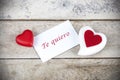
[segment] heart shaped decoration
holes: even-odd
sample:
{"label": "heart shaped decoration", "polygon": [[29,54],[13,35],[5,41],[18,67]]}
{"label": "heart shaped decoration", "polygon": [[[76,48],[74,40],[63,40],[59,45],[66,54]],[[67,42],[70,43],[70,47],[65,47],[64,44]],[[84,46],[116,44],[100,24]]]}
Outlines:
{"label": "heart shaped decoration", "polygon": [[24,32],[16,37],[16,43],[18,43],[20,45],[28,47],[32,47],[33,45],[33,34],[31,30],[25,30]]}
{"label": "heart shaped decoration", "polygon": [[78,55],[92,55],[100,51],[105,47],[107,40],[106,36],[102,33],[96,33],[93,29],[88,26],[81,28],[81,30],[79,32],[79,42],[80,40],[79,44],[80,42],[80,47],[81,47],[78,53]]}
{"label": "heart shaped decoration", "polygon": [[86,47],[88,47],[96,45],[100,43],[101,43],[102,39],[100,35],[94,35],[94,33],[90,30],[86,30],[88,31],[85,31],[84,37],[86,45]]}

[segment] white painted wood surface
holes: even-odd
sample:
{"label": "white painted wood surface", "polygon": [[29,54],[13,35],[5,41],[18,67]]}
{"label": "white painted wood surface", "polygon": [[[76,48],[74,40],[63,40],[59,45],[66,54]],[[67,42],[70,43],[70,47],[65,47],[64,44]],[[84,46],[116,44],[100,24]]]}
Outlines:
{"label": "white painted wood surface", "polygon": [[[120,45],[120,0],[0,0],[0,80],[120,80],[120,58]],[[62,22],[68,19],[72,20],[72,23],[76,31],[78,32],[81,27],[84,26],[91,26],[95,31],[104,33],[107,36],[108,40],[106,47],[98,54],[91,56],[87,56],[85,57],[81,56],[77,56],[77,51],[79,50],[79,46],[77,46],[69,50],[49,61],[45,63],[41,63],[41,61],[36,53],[33,48],[28,48],[20,46],[15,43],[15,37],[19,34],[26,29],[30,29],[34,32],[34,36],[49,29]],[[96,59],[86,59],[87,58],[98,58]],[[25,20],[29,20],[30,21],[25,21]],[[107,59],[107,58],[111,58],[112,59]],[[81,59],[81,58],[85,58],[85,59]]]}
{"label": "white painted wood surface", "polygon": [[38,1],[32,0],[0,0],[0,19],[40,19],[38,20],[45,19],[53,19],[57,20],[64,19],[97,19],[120,19],[120,0],[36,0]]}
{"label": "white painted wood surface", "polygon": [[117,60],[113,59],[94,59],[54,59],[45,63],[44,64],[39,61],[39,59],[33,59],[29,60],[0,60],[0,80],[119,80],[120,78],[120,59]]}
{"label": "white painted wood surface", "polygon": [[[37,54],[34,50],[33,48],[29,48],[21,46],[18,45],[15,41],[16,36],[21,33],[26,29],[31,29],[34,33],[34,35],[38,35],[38,34],[47,30],[54,27],[54,26],[63,22],[64,21],[0,21],[0,39],[0,58],[39,58]],[[105,34],[107,36],[108,40],[106,47],[100,52],[97,54],[90,56],[78,56],[77,53],[79,50],[79,45],[67,51],[61,55],[60,55],[55,58],[95,58],[116,57],[120,57],[120,42],[119,44],[120,38],[119,40],[120,34],[120,29],[119,24],[120,26],[120,21],[72,21],[72,23],[77,32],[78,33],[81,27],[89,25],[90,26],[97,32],[101,32]]]}

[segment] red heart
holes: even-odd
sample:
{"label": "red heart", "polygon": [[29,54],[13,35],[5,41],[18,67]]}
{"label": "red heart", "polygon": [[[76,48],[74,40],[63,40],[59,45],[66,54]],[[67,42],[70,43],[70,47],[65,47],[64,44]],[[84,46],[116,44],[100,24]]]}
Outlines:
{"label": "red heart", "polygon": [[87,30],[85,33],[84,37],[85,39],[86,46],[89,47],[94,46],[100,43],[101,43],[102,39],[100,35],[94,35],[94,34],[91,30]]}
{"label": "red heart", "polygon": [[16,37],[16,42],[21,45],[23,46],[32,47],[33,45],[33,34],[31,30],[25,30],[24,32]]}

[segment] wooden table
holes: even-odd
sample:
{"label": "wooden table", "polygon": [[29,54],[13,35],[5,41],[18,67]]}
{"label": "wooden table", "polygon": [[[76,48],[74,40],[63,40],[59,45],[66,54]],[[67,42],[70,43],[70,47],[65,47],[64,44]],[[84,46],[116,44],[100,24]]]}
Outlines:
{"label": "wooden table", "polygon": [[[0,80],[120,80],[120,0],[0,0]],[[33,48],[28,48],[17,45],[15,41],[16,36],[26,29],[30,29],[34,32],[34,36],[51,28],[58,24],[59,24],[66,20],[70,20],[72,23],[74,27],[77,32],[77,34],[81,27],[86,26],[91,26],[95,31],[104,33],[107,37],[108,41],[106,46],[102,51],[95,55],[89,56],[78,56],[77,53],[79,49],[79,45],[67,51],[60,55],[45,63],[42,63],[39,57]]]}

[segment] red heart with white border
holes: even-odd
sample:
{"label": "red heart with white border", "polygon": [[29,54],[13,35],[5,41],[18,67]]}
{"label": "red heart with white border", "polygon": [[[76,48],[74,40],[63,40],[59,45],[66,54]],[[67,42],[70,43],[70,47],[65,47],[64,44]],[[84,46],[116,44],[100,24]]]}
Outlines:
{"label": "red heart with white border", "polygon": [[91,55],[95,54],[100,51],[105,47],[107,40],[106,36],[102,33],[96,33],[91,27],[87,26],[82,28],[81,28],[79,32],[80,50],[79,49],[78,55]]}

